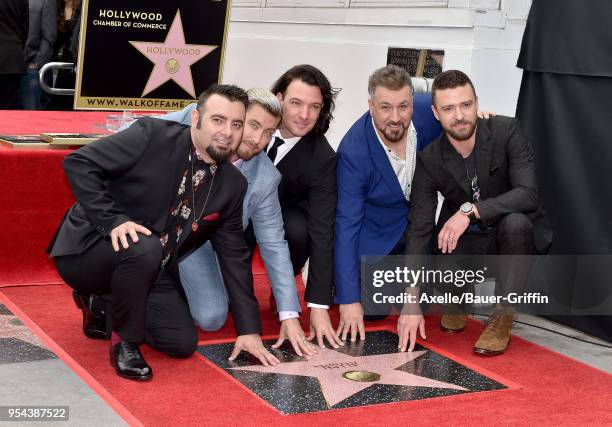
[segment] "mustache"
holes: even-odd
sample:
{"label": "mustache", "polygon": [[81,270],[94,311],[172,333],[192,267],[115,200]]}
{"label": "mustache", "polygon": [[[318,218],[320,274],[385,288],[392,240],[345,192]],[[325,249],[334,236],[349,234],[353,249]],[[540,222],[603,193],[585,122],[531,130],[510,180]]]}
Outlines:
{"label": "mustache", "polygon": [[250,140],[243,140],[240,144],[239,146],[243,146],[243,145],[252,149],[256,149],[257,147],[257,143]]}
{"label": "mustache", "polygon": [[384,124],[387,126],[400,126],[404,128],[406,127],[402,122],[396,121],[389,121]]}

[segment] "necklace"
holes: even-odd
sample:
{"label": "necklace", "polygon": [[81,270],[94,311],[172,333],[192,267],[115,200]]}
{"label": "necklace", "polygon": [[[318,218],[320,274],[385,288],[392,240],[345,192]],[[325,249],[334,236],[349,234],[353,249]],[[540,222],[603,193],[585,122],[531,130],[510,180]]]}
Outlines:
{"label": "necklace", "polygon": [[206,208],[209,197],[214,183],[217,167],[216,163],[211,165],[210,166],[210,173],[212,176],[211,182],[205,199],[204,204],[200,213],[196,219],[195,200],[195,194],[196,196],[193,180],[194,174],[194,170],[192,158],[190,153],[191,177],[192,201],[192,205],[193,219],[191,227],[193,232],[197,231],[199,225],[198,222],[203,214]]}
{"label": "necklace", "polygon": [[472,197],[474,201],[479,202],[480,200],[480,188],[478,182],[478,178],[476,168],[476,153],[474,150],[472,156],[473,154],[474,174],[473,178],[470,175],[469,170],[468,163],[465,158],[463,159],[467,177],[471,188],[472,193]]}

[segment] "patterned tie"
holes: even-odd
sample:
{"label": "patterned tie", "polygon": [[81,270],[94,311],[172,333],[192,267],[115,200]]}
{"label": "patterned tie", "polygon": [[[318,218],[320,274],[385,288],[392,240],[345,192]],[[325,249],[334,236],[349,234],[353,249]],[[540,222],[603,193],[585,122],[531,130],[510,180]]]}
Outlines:
{"label": "patterned tie", "polygon": [[267,154],[271,161],[274,162],[277,155],[278,147],[285,143],[286,142],[282,139],[278,137],[276,137],[274,142],[272,146],[268,151]]}

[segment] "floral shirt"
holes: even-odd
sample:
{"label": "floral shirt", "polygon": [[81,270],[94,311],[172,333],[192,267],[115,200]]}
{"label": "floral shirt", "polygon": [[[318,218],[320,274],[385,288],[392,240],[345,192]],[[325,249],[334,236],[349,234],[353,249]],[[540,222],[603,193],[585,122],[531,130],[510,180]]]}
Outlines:
{"label": "floral shirt", "polygon": [[[197,154],[193,145],[192,146],[188,164],[183,173],[182,178],[175,199],[171,206],[165,230],[160,234],[160,240],[163,247],[162,268],[172,259],[175,253],[186,227],[192,226],[194,231],[197,227],[197,222],[200,218],[205,208],[204,204],[210,192],[212,184],[212,179],[206,179],[207,176],[212,176],[216,170],[216,164],[209,165]],[[203,183],[208,180],[208,185]]]}

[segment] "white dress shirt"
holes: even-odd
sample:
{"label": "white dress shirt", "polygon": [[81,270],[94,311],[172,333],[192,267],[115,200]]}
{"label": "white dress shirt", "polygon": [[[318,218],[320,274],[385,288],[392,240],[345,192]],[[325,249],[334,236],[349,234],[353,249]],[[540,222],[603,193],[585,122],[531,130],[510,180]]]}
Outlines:
{"label": "white dress shirt", "polygon": [[266,149],[266,154],[270,150],[276,138],[281,138],[285,143],[281,145],[277,148],[277,154],[273,164],[277,165],[282,159],[299,141],[302,137],[283,138],[281,135],[280,130],[276,130],[276,131]]}
{"label": "white dress shirt", "polygon": [[372,124],[374,127],[376,135],[381,145],[385,151],[397,178],[401,188],[405,196],[406,200],[410,200],[411,186],[416,164],[417,144],[417,133],[412,121],[410,124],[408,131],[408,137],[406,141],[405,160],[401,158],[383,142],[372,118]]}

